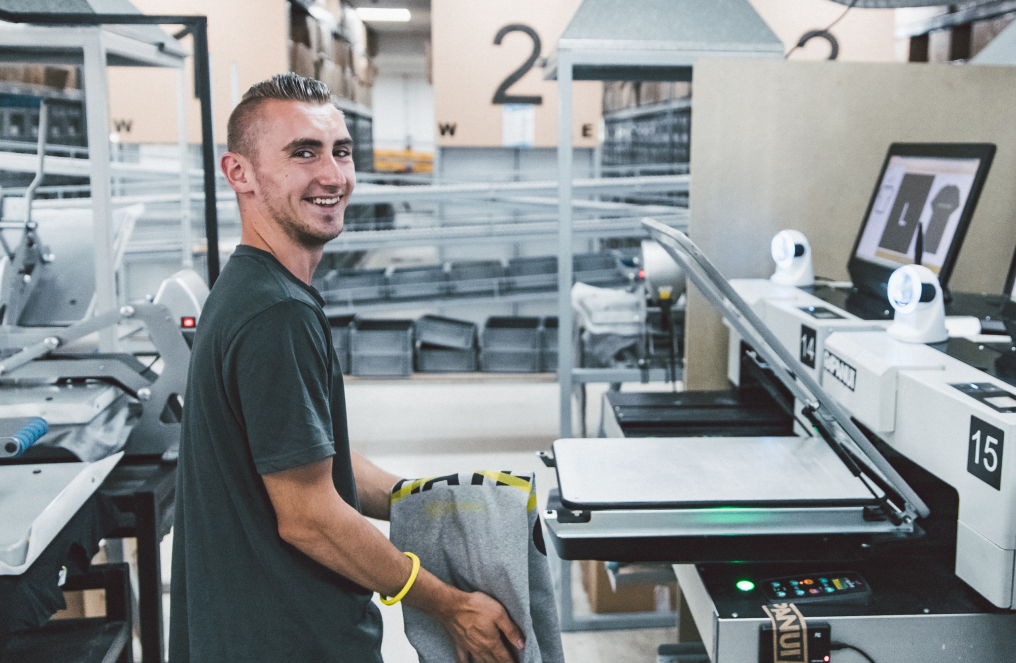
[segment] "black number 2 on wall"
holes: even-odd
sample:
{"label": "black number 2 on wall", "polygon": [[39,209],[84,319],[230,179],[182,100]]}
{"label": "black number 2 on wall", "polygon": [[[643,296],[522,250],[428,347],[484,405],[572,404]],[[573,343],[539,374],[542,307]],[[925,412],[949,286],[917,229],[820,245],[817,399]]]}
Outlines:
{"label": "black number 2 on wall", "polygon": [[511,95],[507,93],[508,89],[522,78],[525,74],[529,72],[540,57],[541,49],[541,41],[535,30],[529,26],[520,24],[509,24],[500,29],[495,36],[494,45],[501,45],[502,41],[506,35],[512,32],[521,32],[529,36],[533,42],[533,49],[529,58],[517,69],[505,78],[494,94],[492,104],[527,104],[542,105],[542,96]]}

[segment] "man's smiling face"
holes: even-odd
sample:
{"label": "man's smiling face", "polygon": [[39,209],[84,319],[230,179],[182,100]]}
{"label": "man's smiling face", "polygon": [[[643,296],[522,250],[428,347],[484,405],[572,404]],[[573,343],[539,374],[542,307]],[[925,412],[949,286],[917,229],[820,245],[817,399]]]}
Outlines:
{"label": "man's smiling face", "polygon": [[256,147],[253,162],[254,176],[256,183],[255,204],[262,206],[267,216],[274,220],[291,239],[308,248],[318,248],[339,235],[343,228],[343,219],[349,196],[355,185],[355,173],[352,155],[352,142],[341,112],[330,104],[315,104],[291,101],[267,100],[258,110]]}

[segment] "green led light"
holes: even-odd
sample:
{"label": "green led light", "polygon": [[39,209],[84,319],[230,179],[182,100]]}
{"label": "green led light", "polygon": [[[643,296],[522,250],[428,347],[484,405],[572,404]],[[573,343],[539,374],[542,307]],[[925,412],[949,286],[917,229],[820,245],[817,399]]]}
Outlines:
{"label": "green led light", "polygon": [[749,580],[741,580],[736,583],[736,587],[743,592],[750,592],[755,588],[755,584]]}

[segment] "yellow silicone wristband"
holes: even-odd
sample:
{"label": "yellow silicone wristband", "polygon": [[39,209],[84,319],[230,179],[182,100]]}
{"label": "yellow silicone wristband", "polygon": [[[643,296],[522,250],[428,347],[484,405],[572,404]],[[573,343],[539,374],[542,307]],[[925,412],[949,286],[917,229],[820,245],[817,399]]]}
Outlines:
{"label": "yellow silicone wristband", "polygon": [[398,594],[391,598],[387,598],[380,596],[380,600],[384,605],[389,606],[396,604],[404,598],[413,585],[418,575],[421,566],[419,557],[413,553],[408,551],[403,553],[412,559],[412,569],[409,577],[405,585]]}

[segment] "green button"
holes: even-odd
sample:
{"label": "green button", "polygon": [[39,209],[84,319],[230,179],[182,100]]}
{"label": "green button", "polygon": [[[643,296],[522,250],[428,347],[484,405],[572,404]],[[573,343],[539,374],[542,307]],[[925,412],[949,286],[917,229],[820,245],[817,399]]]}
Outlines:
{"label": "green button", "polygon": [[736,587],[743,592],[750,592],[755,588],[755,584],[749,580],[741,580],[736,583]]}

